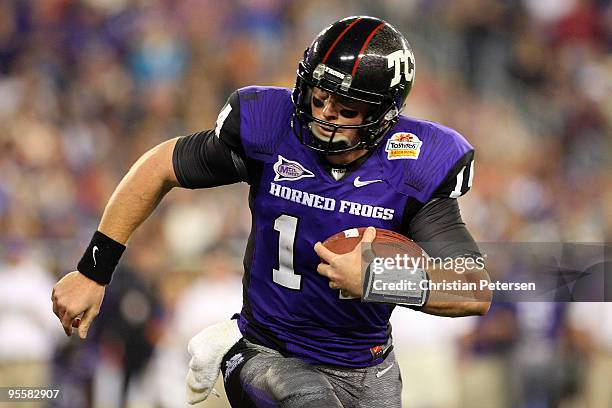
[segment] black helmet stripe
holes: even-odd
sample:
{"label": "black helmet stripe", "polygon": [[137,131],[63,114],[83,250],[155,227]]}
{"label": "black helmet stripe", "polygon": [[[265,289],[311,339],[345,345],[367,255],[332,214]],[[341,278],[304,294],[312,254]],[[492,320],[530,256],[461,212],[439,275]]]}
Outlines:
{"label": "black helmet stripe", "polygon": [[359,22],[359,21],[363,19],[361,17],[356,19],[343,30],[332,44],[326,53],[322,61],[325,64],[329,56],[334,49],[338,43],[342,38],[355,24]]}
{"label": "black helmet stripe", "polygon": [[364,52],[371,40],[378,30],[382,28],[386,23],[384,22],[380,24],[369,34],[369,35],[364,42],[358,54],[352,69],[351,74],[354,77],[356,73],[357,69],[362,57]]}
{"label": "black helmet stripe", "polygon": [[371,33],[381,24],[380,20],[365,18],[359,18],[352,22],[350,26],[345,29],[332,45],[321,63],[335,65],[335,69],[339,70],[346,74],[350,74],[357,59],[359,52]]}

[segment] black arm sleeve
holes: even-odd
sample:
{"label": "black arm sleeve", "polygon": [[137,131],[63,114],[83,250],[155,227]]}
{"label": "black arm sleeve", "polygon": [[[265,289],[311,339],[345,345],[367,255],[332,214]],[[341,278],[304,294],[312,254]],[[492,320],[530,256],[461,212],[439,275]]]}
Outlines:
{"label": "black arm sleeve", "polygon": [[231,147],[216,136],[214,130],[208,130],[179,138],[173,152],[173,165],[176,176],[181,186],[190,189],[211,187],[225,185],[247,180],[247,171],[243,159]]}
{"label": "black arm sleeve", "polygon": [[416,242],[431,256],[444,258],[449,257],[481,257],[480,252],[476,243],[462,220],[457,200],[449,198],[432,199],[419,210],[409,223],[407,231],[402,232]]}

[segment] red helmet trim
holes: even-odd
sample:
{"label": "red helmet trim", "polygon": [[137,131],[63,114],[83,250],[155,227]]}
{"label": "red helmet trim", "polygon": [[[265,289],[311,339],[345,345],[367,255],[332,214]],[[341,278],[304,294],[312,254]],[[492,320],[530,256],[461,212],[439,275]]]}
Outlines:
{"label": "red helmet trim", "polygon": [[333,50],[346,33],[358,22],[363,19],[361,17],[355,20],[343,30],[333,43],[325,55],[322,61],[325,64],[329,56]]}
{"label": "red helmet trim", "polygon": [[356,60],[353,67],[351,74],[354,77],[356,73],[357,68],[364,54],[363,54],[369,43],[378,30],[382,28],[386,23],[383,22],[374,29],[369,35],[366,39],[360,50]]}

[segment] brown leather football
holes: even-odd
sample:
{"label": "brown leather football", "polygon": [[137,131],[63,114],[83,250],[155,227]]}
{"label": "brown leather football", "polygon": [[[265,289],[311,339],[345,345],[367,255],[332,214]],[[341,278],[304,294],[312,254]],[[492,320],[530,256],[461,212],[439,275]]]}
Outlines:
{"label": "brown leather football", "polygon": [[[386,229],[376,228],[376,237],[371,248],[376,257],[391,257],[397,254],[406,254],[412,257],[422,257],[424,253],[420,246],[410,239],[400,234]],[[366,229],[364,226],[359,228],[354,228],[339,232],[328,238],[323,243],[324,246],[335,253],[342,254],[352,251],[361,240]]]}

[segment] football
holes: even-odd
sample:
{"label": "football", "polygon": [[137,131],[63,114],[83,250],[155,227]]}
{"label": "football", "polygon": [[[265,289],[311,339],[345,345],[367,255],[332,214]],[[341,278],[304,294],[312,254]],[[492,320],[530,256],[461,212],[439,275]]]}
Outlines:
{"label": "football", "polygon": [[[376,228],[376,237],[371,248],[375,257],[392,257],[398,254],[402,255],[406,254],[411,257],[420,257],[426,255],[419,245],[410,239],[400,234],[386,229]],[[323,245],[331,251],[340,254],[351,252],[361,240],[366,229],[364,226],[359,228],[352,228],[335,234],[324,241]]]}

